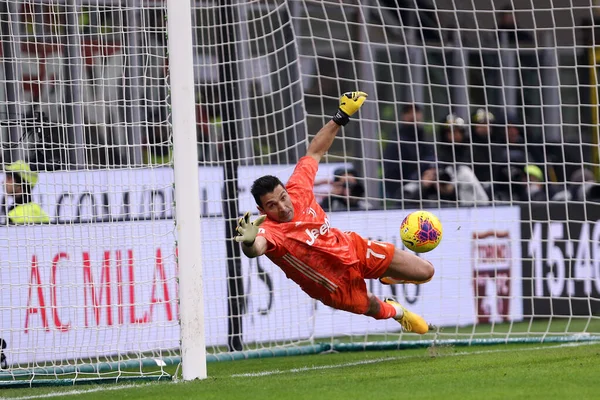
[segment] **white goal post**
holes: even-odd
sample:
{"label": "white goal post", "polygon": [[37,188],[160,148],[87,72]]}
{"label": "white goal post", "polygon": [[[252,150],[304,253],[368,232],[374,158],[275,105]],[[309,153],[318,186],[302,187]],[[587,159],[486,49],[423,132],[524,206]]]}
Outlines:
{"label": "white goal post", "polygon": [[177,230],[177,262],[179,266],[178,285],[179,291],[181,342],[182,376],[183,380],[202,379],[207,377],[206,360],[203,272],[201,253],[201,240],[199,219],[189,216],[200,216],[199,181],[197,163],[198,159],[196,129],[193,61],[192,21],[190,0],[168,0],[168,30],[170,37],[177,40],[168,40],[168,49],[170,62],[170,91],[173,134],[173,152],[176,224]]}
{"label": "white goal post", "polygon": [[[0,0],[0,178],[5,183],[0,194],[0,387],[138,380],[189,380],[207,377],[207,362],[349,350],[417,348],[441,344],[455,345],[600,341],[600,165],[598,154],[600,6],[587,0],[549,1],[359,0],[342,1],[280,0]],[[338,136],[316,173],[315,196],[326,210],[332,226],[401,246],[398,228],[406,213],[424,208],[438,215],[444,227],[443,241],[433,252],[421,255],[437,268],[433,281],[423,285],[385,285],[369,280],[367,289],[381,297],[393,297],[436,327],[424,337],[403,333],[397,323],[336,311],[310,298],[265,257],[247,259],[233,240],[237,219],[247,211],[258,212],[250,188],[254,179],[270,173],[287,182],[312,137],[336,112],[339,94],[358,89],[369,93],[368,101]]]}

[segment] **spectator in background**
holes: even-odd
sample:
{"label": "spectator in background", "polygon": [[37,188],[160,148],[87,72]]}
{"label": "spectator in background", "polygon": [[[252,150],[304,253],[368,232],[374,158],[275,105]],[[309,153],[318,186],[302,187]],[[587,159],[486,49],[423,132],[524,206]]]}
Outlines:
{"label": "spectator in background", "polygon": [[409,208],[419,208],[455,206],[458,201],[458,206],[473,206],[477,205],[481,206],[489,204],[489,198],[481,184],[476,177],[472,170],[467,165],[458,165],[457,167],[449,166],[444,167],[438,164],[430,164],[423,172],[418,183],[413,183],[406,185],[404,192],[404,197]]}
{"label": "spectator in background", "polygon": [[513,178],[511,196],[509,200],[517,202],[542,202],[547,201],[551,196],[548,195],[548,190],[543,170],[535,164],[528,164],[522,167],[512,167]]}
{"label": "spectator in background", "polygon": [[529,164],[524,167],[524,182],[526,183],[525,190],[525,195],[523,200],[539,202],[548,201],[549,196],[548,195],[545,183],[545,178],[542,169],[535,165]]}
{"label": "spectator in background", "polygon": [[438,160],[444,167],[449,166],[455,167],[458,165],[471,165],[472,158],[471,153],[470,139],[465,124],[464,119],[451,112],[443,121],[438,131],[438,137],[437,152]]}
{"label": "spectator in background", "polygon": [[353,169],[339,168],[334,171],[334,179],[331,185],[332,187],[331,192],[321,201],[320,205],[326,212],[335,211],[347,211],[364,210],[371,208],[369,203],[364,198],[364,185],[360,182],[357,171]]}
{"label": "spectator in background", "polygon": [[494,177],[492,161],[493,146],[492,143],[495,136],[493,131],[493,127],[496,121],[495,116],[491,113],[480,107],[471,117],[472,125],[471,130],[472,136],[473,162],[473,170],[479,181],[483,183],[486,188],[490,185]]}
{"label": "spectator in background", "polygon": [[384,162],[383,167],[383,171],[385,186],[385,193],[387,198],[397,199],[401,198],[402,192],[402,187],[406,182],[418,180],[424,166],[430,163],[434,158],[434,153],[433,144],[425,140],[424,130],[422,126],[423,118],[422,108],[415,104],[409,104],[402,108],[396,143],[389,143],[385,148],[383,155]]}
{"label": "spectator in background", "polygon": [[[534,163],[535,159],[527,150],[525,143],[523,129],[515,115],[507,115],[505,122],[505,129],[498,132],[493,141],[497,143],[492,154],[492,160],[497,172],[494,176],[494,180],[493,199],[499,201],[508,201],[520,199],[523,195],[521,188],[521,184],[524,178],[524,168],[529,163]],[[511,193],[514,191],[518,193]]]}
{"label": "spectator in background", "polygon": [[49,223],[50,219],[48,215],[37,203],[33,202],[31,193],[38,181],[38,173],[31,170],[29,166],[26,162],[19,160],[5,167],[5,180],[4,185],[7,196],[13,199],[12,205],[7,209],[7,217],[8,223],[14,225],[37,224],[42,224]]}
{"label": "spectator in background", "polygon": [[443,168],[440,169],[437,164],[431,163],[422,171],[419,182],[412,182],[404,186],[404,193],[405,207],[410,208],[427,208],[448,207],[456,205],[457,197],[456,188],[449,173]]}
{"label": "spectator in background", "polygon": [[534,38],[532,34],[526,30],[519,28],[515,18],[515,11],[511,3],[500,11],[497,15],[497,24],[501,42],[504,39],[512,47],[519,47],[525,44],[533,44]]}
{"label": "spectator in background", "polygon": [[508,145],[508,153],[502,151],[501,159],[497,161],[504,163],[508,160],[512,162],[543,164],[545,160],[545,154],[544,145],[540,143],[534,143],[531,138],[527,137],[525,133],[525,128],[524,124],[519,117],[514,114],[508,114],[506,118],[504,132],[499,132],[497,139],[497,143]]}
{"label": "spectator in background", "polygon": [[155,166],[160,166],[172,164],[172,136],[167,117],[167,111],[162,107],[153,110],[148,116],[146,143],[143,156],[144,163]]}
{"label": "spectator in background", "polygon": [[212,163],[222,161],[224,156],[223,139],[223,127],[219,104],[219,92],[218,88],[210,86],[204,86],[199,92],[196,104],[196,115],[198,148],[198,161],[202,163]]}
{"label": "spectator in background", "polygon": [[600,202],[600,185],[596,180],[592,171],[588,169],[584,168],[576,170],[572,173],[569,179],[568,186],[569,199],[582,202],[587,201],[596,202]]}
{"label": "spectator in background", "polygon": [[463,118],[459,117],[455,114],[451,113],[446,117],[438,131],[438,167],[443,172],[448,174],[450,180],[455,186],[456,194],[456,198],[461,206],[485,205],[489,202],[489,198],[482,185],[472,169],[472,149],[468,133]]}

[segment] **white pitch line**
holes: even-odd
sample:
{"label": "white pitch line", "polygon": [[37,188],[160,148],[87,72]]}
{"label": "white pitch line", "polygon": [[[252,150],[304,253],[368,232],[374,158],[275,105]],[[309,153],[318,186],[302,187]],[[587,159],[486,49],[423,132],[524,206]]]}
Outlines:
{"label": "white pitch line", "polygon": [[372,364],[377,363],[396,360],[403,358],[413,358],[408,356],[406,357],[390,357],[380,358],[368,360],[363,360],[349,363],[328,365],[297,368],[286,370],[279,370],[265,371],[254,373],[248,373],[236,374],[230,376],[232,377],[256,377],[273,375],[278,374],[294,373],[303,372],[314,370],[322,370],[327,369],[340,368],[352,366]]}
{"label": "white pitch line", "polygon": [[[259,377],[283,374],[293,374],[302,372],[342,368],[393,361],[419,358],[423,358],[423,355],[386,357],[368,360],[363,360],[339,364],[335,364],[316,366],[308,366],[299,368],[295,368],[287,370],[274,370],[251,373],[234,374],[230,376],[235,378],[244,377]],[[444,354],[434,356],[431,358],[483,354],[509,352],[516,351],[516,349],[496,349],[494,350],[486,350],[467,352],[467,351]],[[598,344],[594,342],[576,342],[554,345],[542,346],[518,349],[518,351],[529,351],[542,350],[551,348],[570,347]],[[439,349],[444,349],[444,346],[440,346]]]}
{"label": "white pitch line", "polygon": [[354,366],[365,365],[405,359],[418,358],[424,357],[421,355],[418,356],[387,357],[368,360],[364,360],[340,364],[335,364],[297,368],[286,370],[277,370],[265,371],[254,373],[249,373],[235,374],[230,376],[235,378],[242,377],[258,377],[282,374],[291,374],[310,371],[333,369],[350,367]]}
{"label": "white pitch line", "polygon": [[57,392],[38,395],[25,396],[21,397],[0,397],[0,400],[23,400],[40,399],[57,397],[62,396],[74,396],[97,392],[109,391],[113,391],[149,385],[149,383],[144,384],[125,384],[117,386],[100,386],[93,388],[81,390],[73,390],[61,392]]}

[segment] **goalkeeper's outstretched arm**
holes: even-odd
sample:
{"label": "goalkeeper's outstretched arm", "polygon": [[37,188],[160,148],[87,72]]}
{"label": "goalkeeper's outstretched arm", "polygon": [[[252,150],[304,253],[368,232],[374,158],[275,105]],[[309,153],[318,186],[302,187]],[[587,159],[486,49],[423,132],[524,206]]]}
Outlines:
{"label": "goalkeeper's outstretched arm", "polygon": [[366,99],[367,94],[363,92],[357,91],[355,92],[349,92],[345,93],[340,97],[339,108],[337,112],[333,117],[316,135],[310,143],[306,155],[312,157],[319,163],[323,155],[327,152],[334,140],[336,135],[339,130],[340,126],[344,126],[348,123],[351,116],[358,111]]}
{"label": "goalkeeper's outstretched arm", "polygon": [[262,236],[256,238],[253,244],[248,244],[242,243],[241,247],[244,254],[249,258],[254,258],[262,255],[266,253],[267,249],[267,240]]}
{"label": "goalkeeper's outstretched arm", "polygon": [[257,257],[264,254],[267,249],[267,242],[265,238],[261,236],[258,236],[259,226],[263,223],[266,218],[266,215],[262,215],[252,222],[250,220],[250,212],[246,212],[243,217],[240,218],[236,230],[238,234],[234,239],[238,242],[242,244],[242,250],[245,255],[250,258]]}

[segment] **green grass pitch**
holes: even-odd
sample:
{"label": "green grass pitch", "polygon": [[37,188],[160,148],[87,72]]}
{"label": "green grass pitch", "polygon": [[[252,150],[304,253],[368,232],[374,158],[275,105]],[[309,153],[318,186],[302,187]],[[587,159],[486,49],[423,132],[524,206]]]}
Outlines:
{"label": "green grass pitch", "polygon": [[600,344],[569,344],[472,346],[474,347],[436,347],[425,349],[342,353],[210,363],[208,367],[209,379],[183,383],[154,383],[21,389],[3,389],[0,393],[2,399],[66,398],[77,399],[253,399],[267,400],[308,399],[447,399],[597,399],[600,395]]}

